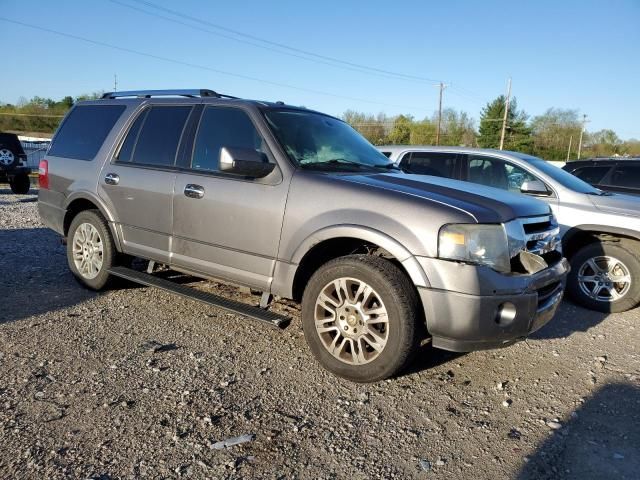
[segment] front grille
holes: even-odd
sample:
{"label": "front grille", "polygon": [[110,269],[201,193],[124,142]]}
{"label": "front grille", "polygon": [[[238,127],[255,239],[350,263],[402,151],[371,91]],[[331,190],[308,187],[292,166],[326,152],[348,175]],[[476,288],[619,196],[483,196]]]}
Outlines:
{"label": "front grille", "polygon": [[547,216],[525,219],[521,219],[522,226],[524,231],[526,246],[526,250],[536,255],[543,256],[547,253],[558,250],[560,245],[559,228],[552,214]]}

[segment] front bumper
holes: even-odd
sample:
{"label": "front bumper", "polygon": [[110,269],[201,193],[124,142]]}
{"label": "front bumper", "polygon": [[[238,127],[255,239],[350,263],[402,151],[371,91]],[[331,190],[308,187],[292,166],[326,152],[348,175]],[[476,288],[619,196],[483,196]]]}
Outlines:
{"label": "front bumper", "polygon": [[[564,259],[534,275],[505,275],[485,267],[431,259],[421,259],[421,263],[431,283],[431,287],[418,289],[424,307],[427,328],[432,338],[433,346],[447,350],[461,352],[502,347],[523,339],[550,321],[553,317],[562,299],[567,274],[569,270],[568,260]],[[512,315],[504,316],[505,307]]]}

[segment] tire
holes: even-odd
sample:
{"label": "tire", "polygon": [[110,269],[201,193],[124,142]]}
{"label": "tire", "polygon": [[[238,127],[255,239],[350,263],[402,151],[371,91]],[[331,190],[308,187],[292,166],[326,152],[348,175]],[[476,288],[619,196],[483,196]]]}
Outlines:
{"label": "tire", "polygon": [[[640,259],[638,252],[639,242],[621,242],[603,241],[589,244],[580,249],[570,260],[571,268],[567,283],[567,292],[573,301],[587,308],[601,312],[610,313],[622,312],[635,307],[640,303]],[[619,278],[620,282],[611,281]]]}
{"label": "tire", "polygon": [[21,174],[14,177],[12,181],[10,181],[10,188],[14,194],[27,194],[30,189],[30,177],[26,174]]}
{"label": "tire", "polygon": [[106,287],[111,278],[108,271],[114,263],[117,254],[111,233],[106,221],[98,210],[86,210],[81,212],[72,220],[67,237],[67,257],[69,268],[79,282],[86,287],[93,290],[100,290]]}
{"label": "tire", "polygon": [[[398,267],[386,259],[364,255],[350,255],[333,260],[323,265],[313,274],[304,291],[302,303],[302,323],[306,340],[313,355],[324,368],[336,375],[357,382],[373,382],[388,378],[398,373],[407,366],[418,346],[421,329],[419,323],[423,317],[414,285]],[[331,346],[341,347],[335,350],[336,354],[330,352]],[[323,293],[333,300],[333,304],[324,297]],[[370,287],[371,291],[366,290],[363,284]],[[318,331],[316,324],[325,331]]]}
{"label": "tire", "polygon": [[11,149],[3,145],[0,145],[0,169],[8,170],[12,168],[18,164],[19,160],[18,154]]}

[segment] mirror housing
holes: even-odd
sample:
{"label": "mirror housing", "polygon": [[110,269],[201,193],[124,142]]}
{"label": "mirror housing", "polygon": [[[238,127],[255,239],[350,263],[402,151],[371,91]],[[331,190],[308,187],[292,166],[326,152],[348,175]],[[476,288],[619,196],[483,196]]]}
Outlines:
{"label": "mirror housing", "polygon": [[545,185],[542,181],[538,180],[527,181],[523,182],[520,188],[520,192],[524,194],[541,195],[547,196],[551,194],[550,193]]}
{"label": "mirror housing", "polygon": [[246,148],[224,147],[220,150],[219,163],[219,170],[222,172],[253,178],[262,178],[266,176],[274,170],[275,164],[269,163],[266,155],[253,149]]}

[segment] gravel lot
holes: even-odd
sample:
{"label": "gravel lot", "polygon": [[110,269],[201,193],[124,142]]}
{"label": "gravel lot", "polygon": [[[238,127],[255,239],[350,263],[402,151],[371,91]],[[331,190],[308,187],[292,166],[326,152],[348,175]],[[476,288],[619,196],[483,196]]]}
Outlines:
{"label": "gravel lot", "polygon": [[[308,352],[295,306],[279,302],[274,308],[292,314],[293,323],[282,332],[168,293],[127,284],[100,294],[81,289],[69,273],[60,239],[40,224],[34,195],[16,196],[0,186],[0,409],[0,478],[400,478],[542,479],[547,478],[640,478],[640,309],[622,314],[602,315],[564,302],[558,317],[529,340],[502,350],[456,355],[425,347],[408,373],[390,381],[362,386],[337,379],[319,368]],[[257,303],[259,298],[223,285],[198,282],[198,286]],[[217,441],[245,434],[255,434],[253,441],[223,449],[214,448]]]}

